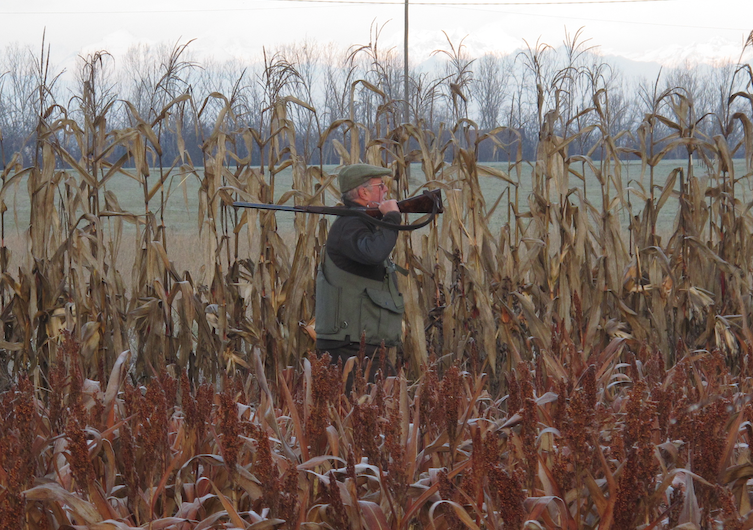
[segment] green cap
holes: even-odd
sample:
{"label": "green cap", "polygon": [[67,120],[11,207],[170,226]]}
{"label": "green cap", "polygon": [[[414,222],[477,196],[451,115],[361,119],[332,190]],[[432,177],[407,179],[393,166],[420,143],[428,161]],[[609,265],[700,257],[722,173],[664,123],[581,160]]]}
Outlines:
{"label": "green cap", "polygon": [[345,193],[366,183],[373,178],[379,178],[391,175],[392,171],[390,169],[366,164],[355,164],[346,166],[339,172],[338,179],[341,193]]}

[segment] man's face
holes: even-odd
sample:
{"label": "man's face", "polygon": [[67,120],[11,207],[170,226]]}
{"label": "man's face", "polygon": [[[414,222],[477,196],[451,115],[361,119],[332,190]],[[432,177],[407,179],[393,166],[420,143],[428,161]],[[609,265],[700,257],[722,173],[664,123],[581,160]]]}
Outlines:
{"label": "man's face", "polygon": [[368,204],[379,204],[384,201],[387,193],[387,188],[382,179],[380,178],[373,178],[364,186],[365,192],[364,200]]}

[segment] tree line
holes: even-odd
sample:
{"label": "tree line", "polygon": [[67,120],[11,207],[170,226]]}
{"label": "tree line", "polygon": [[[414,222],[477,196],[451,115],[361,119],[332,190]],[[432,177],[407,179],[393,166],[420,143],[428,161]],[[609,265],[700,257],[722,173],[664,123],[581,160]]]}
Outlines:
{"label": "tree line", "polygon": [[[134,45],[120,58],[103,50],[79,57],[74,72],[62,72],[49,62],[49,47],[38,50],[13,44],[0,51],[0,154],[3,169],[16,152],[23,162],[39,155],[36,138],[40,118],[96,116],[102,121],[103,133],[134,125],[135,117],[159,124],[158,134],[163,150],[159,163],[170,165],[180,160],[201,166],[202,144],[220,119],[227,130],[242,134],[228,136],[238,151],[263,167],[262,153],[250,138],[271,133],[260,130],[274,102],[284,97],[296,102],[289,115],[298,132],[295,148],[311,164],[339,164],[337,139],[323,133],[330,128],[363,124],[373,139],[405,122],[433,131],[438,142],[449,136],[448,125],[466,121],[478,136],[493,132],[498,141],[479,145],[478,157],[485,162],[536,158],[542,129],[562,138],[574,130],[587,131],[568,147],[570,153],[599,157],[599,152],[591,152],[590,135],[597,134],[594,107],[603,115],[598,122],[627,151],[640,148],[644,115],[661,111],[677,117],[673,124],[655,123],[652,132],[658,138],[674,133],[678,123],[686,135],[711,138],[722,134],[735,147],[732,157],[743,157],[742,131],[733,125],[735,113],[750,112],[748,100],[734,97],[751,86],[751,65],[742,60],[751,44],[751,38],[743,46],[739,60],[699,66],[687,64],[662,71],[656,79],[630,79],[605,60],[582,33],[566,34],[561,46],[526,42],[519,52],[507,55],[492,53],[472,58],[463,41],[454,44],[448,37],[446,46],[431,53],[440,60],[412,67],[409,77],[408,116],[404,115],[402,55],[394,48],[383,49],[379,41],[380,27],[372,27],[369,44],[342,49],[334,45],[307,41],[262,51],[261,61],[248,65],[239,60],[196,59],[190,41],[156,46]],[[72,154],[82,156],[80,144],[67,146]],[[169,120],[159,120],[161,111],[169,107]],[[676,146],[677,158],[688,154]]]}

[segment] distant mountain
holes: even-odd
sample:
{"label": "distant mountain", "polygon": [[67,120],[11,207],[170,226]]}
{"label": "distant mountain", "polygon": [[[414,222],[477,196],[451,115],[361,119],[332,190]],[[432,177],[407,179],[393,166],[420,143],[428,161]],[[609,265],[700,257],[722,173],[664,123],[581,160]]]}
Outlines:
{"label": "distant mountain", "polygon": [[[699,42],[689,47],[684,47],[677,45],[672,45],[643,54],[636,54],[620,55],[607,53],[599,55],[606,63],[614,67],[621,72],[626,80],[655,79],[661,71],[677,67],[690,66],[701,66],[705,67],[717,65],[726,61],[737,62],[740,56],[741,46],[736,46],[727,41],[720,39],[713,39],[703,43]],[[432,54],[416,64],[420,57],[417,53],[412,60],[415,69],[420,72],[441,71],[448,58],[443,54]],[[753,49],[742,58],[745,62],[753,59]],[[562,57],[564,48],[560,46],[554,51]],[[516,57],[522,50],[518,49],[510,53],[511,57]]]}
{"label": "distant mountain", "polygon": [[663,65],[655,61],[646,61],[634,60],[626,57],[615,55],[604,55],[603,58],[605,62],[618,69],[626,79],[655,79],[659,74]]}
{"label": "distant mountain", "polygon": [[[626,57],[632,60],[640,62],[653,62],[661,64],[667,67],[673,67],[682,66],[686,64],[695,65],[701,64],[712,65],[728,61],[737,62],[742,48],[742,43],[736,43],[727,39],[713,37],[705,41],[699,41],[689,46],[682,46],[678,44],[673,44],[642,54],[627,54]],[[744,58],[750,60],[753,55],[750,49]]]}

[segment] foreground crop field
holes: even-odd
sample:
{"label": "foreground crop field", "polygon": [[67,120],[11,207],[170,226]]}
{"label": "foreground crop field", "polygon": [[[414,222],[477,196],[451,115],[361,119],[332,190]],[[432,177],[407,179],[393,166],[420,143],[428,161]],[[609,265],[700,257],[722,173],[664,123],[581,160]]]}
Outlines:
{"label": "foreground crop field", "polygon": [[[108,107],[97,106],[93,83],[85,84],[76,110],[41,103],[34,144],[15,155],[2,171],[0,271],[3,335],[0,341],[0,528],[155,528],[552,529],[751,528],[751,420],[753,240],[750,194],[753,171],[752,73],[748,66],[737,69],[746,90],[725,94],[725,112],[713,117],[720,130],[713,136],[699,134],[692,100],[679,88],[655,93],[638,131],[614,131],[607,89],[594,83],[589,105],[570,120],[558,97],[550,109],[540,102],[536,160],[522,160],[518,129],[481,130],[455,106],[456,123],[433,128],[399,121],[394,102],[372,83],[360,83],[381,101],[367,124],[344,118],[321,129],[320,145],[329,140],[345,165],[360,161],[392,167],[391,195],[400,199],[427,189],[442,189],[446,212],[428,227],[399,239],[394,260],[410,271],[400,284],[406,300],[403,349],[396,354],[399,376],[363,383],[380,367],[354,360],[338,368],[311,351],[315,269],[325,242],[328,220],[299,214],[282,229],[273,214],[232,208],[233,200],[332,205],[338,198],[334,169],[312,165],[297,148],[293,109],[316,110],[284,92],[273,81],[286,72],[270,64],[260,126],[238,125],[231,96],[211,95],[222,107],[211,129],[201,131],[201,161],[188,157],[181,131],[196,126],[206,105],[181,92],[144,117],[128,102],[130,127],[107,129]],[[26,233],[10,256],[13,204],[29,204]],[[193,218],[186,230],[170,228],[169,211],[190,192]],[[491,142],[510,162],[493,165],[479,161],[479,150]],[[178,156],[167,161],[161,132],[173,131]],[[406,175],[410,163],[420,164],[424,179]],[[343,392],[343,379],[353,375],[353,392]],[[496,194],[488,191],[493,180],[504,183]],[[253,166],[251,153],[259,153],[263,164]],[[659,222],[674,202],[674,214]]]}
{"label": "foreground crop field", "polygon": [[276,381],[267,381],[258,349],[251,357],[257,376],[227,378],[222,391],[207,383],[192,385],[185,373],[171,375],[169,369],[140,388],[133,388],[126,375],[131,354],[124,352],[106,381],[84,379],[79,369],[81,347],[66,333],[51,379],[48,399],[26,375],[0,402],[5,434],[0,441],[4,468],[3,527],[76,528],[359,528],[683,528],[700,527],[749,528],[749,499],[751,416],[748,378],[731,376],[722,353],[685,353],[683,360],[667,371],[659,351],[643,350],[626,356],[621,338],[585,360],[564,329],[554,328],[551,352],[534,362],[521,362],[508,376],[508,393],[500,399],[489,394],[485,375],[460,370],[455,363],[440,374],[434,361],[417,382],[409,383],[403,375],[366,385],[363,371],[380,369],[359,362],[345,368],[355,374],[353,392],[344,395],[340,368],[312,355],[300,370],[279,371]]}

